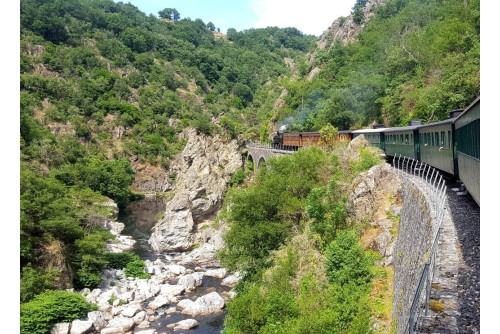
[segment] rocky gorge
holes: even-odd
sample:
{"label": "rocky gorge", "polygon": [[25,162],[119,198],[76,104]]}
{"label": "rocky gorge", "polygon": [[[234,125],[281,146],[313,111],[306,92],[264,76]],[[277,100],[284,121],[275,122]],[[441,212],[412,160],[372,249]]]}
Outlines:
{"label": "rocky gorge", "polygon": [[[228,228],[222,220],[215,228],[211,223],[221,205],[231,175],[243,165],[237,141],[225,139],[217,135],[213,137],[196,134],[196,130],[186,130],[180,135],[188,140],[185,148],[172,165],[170,172],[176,175],[170,202],[153,196],[131,204],[119,214],[116,205],[112,201],[108,205],[114,208],[115,215],[101,224],[117,237],[108,243],[107,249],[115,254],[134,250],[145,262],[145,271],[152,276],[147,279],[127,277],[124,269],[106,269],[103,273],[103,281],[98,288],[79,291],[88,301],[97,305],[99,310],[88,313],[87,319],[57,324],[50,332],[55,334],[112,333],[167,333],[182,329],[192,329],[193,333],[218,333],[222,328],[226,300],[236,295],[232,289],[241,278],[240,273],[230,273],[220,266],[214,254],[223,247],[222,233]],[[152,185],[157,186],[157,182],[153,180]]]}

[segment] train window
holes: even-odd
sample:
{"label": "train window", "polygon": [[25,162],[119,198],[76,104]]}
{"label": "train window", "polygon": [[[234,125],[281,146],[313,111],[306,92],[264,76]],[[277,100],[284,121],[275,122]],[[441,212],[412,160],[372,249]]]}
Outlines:
{"label": "train window", "polygon": [[439,134],[438,132],[434,132],[435,140],[435,146],[438,147],[439,147]]}
{"label": "train window", "polygon": [[404,135],[405,142],[403,143],[405,144],[409,144],[409,137],[407,133],[406,135]]}
{"label": "train window", "polygon": [[445,147],[445,132],[443,131],[441,131],[441,146],[444,147]]}
{"label": "train window", "polygon": [[448,148],[452,148],[451,141],[451,132],[452,131],[448,130],[448,137],[447,146]]}
{"label": "train window", "polygon": [[413,134],[410,134],[410,142],[408,143],[413,144]]}

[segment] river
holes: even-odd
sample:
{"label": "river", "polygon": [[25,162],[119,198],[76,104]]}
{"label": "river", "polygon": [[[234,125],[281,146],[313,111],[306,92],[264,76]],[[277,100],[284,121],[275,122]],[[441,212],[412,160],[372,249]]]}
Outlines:
{"label": "river", "polygon": [[[173,258],[182,253],[157,253],[152,250],[148,242],[151,234],[151,230],[156,222],[158,214],[164,212],[166,207],[166,202],[160,198],[145,198],[145,199],[133,202],[118,213],[118,221],[124,223],[125,227],[121,234],[131,236],[137,241],[134,247],[134,251],[144,260],[148,260],[153,261],[159,258],[175,264]],[[224,318],[227,312],[225,311],[205,316],[199,316],[195,318],[198,322],[199,326],[190,330],[183,330],[183,332],[197,334],[205,333],[209,334],[220,333],[223,328]],[[189,299],[194,301],[199,297],[214,291],[220,293],[230,291],[228,287],[220,285],[221,279],[210,277],[203,277],[203,284],[192,292],[179,296],[179,299]],[[172,329],[166,327],[169,325],[185,319],[191,319],[193,317],[177,313],[169,315],[162,314],[166,308],[161,308],[156,311],[162,316],[150,324],[151,328],[155,328],[160,333],[173,333]],[[178,279],[172,279],[167,283],[175,284]],[[195,267],[185,266],[194,271]],[[136,332],[142,329],[136,328]]]}

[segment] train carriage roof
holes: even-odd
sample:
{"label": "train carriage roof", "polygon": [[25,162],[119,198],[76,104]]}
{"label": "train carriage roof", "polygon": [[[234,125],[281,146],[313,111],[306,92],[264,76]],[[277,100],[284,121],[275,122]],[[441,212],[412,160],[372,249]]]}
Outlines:
{"label": "train carriage roof", "polygon": [[[319,134],[319,132],[283,132],[283,134]],[[339,134],[344,134],[351,133],[351,131],[349,130],[340,130],[336,132]]]}
{"label": "train carriage roof", "polygon": [[451,118],[446,120],[445,120],[421,125],[420,128],[425,128],[438,126],[450,124],[453,124],[457,118]]}
{"label": "train carriage roof", "polygon": [[412,131],[417,129],[422,126],[420,125],[411,125],[413,126],[400,127],[396,127],[388,128],[382,132],[397,132]]}
{"label": "train carriage roof", "polygon": [[466,108],[465,109],[455,120],[457,120],[459,119],[470,111],[476,104],[480,102],[480,97],[478,97]]}
{"label": "train carriage roof", "polygon": [[389,128],[377,128],[375,129],[363,129],[352,131],[353,134],[373,133],[378,133],[385,132],[383,131]]}

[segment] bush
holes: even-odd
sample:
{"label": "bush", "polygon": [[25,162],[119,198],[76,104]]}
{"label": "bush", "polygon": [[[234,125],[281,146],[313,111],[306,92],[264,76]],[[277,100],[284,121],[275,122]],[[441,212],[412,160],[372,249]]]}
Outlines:
{"label": "bush", "polygon": [[147,273],[143,272],[145,268],[143,260],[137,259],[133,261],[128,263],[126,267],[125,274],[128,277],[137,277],[142,279],[146,279],[151,277],[151,275]]}
{"label": "bush", "polygon": [[105,258],[108,263],[108,267],[115,269],[121,269],[126,268],[128,264],[134,261],[140,260],[139,256],[137,254],[130,252],[125,252],[123,253],[107,253],[105,254]]}
{"label": "bush", "polygon": [[31,300],[38,294],[45,290],[54,288],[54,282],[58,275],[58,271],[55,269],[50,270],[45,273],[38,269],[32,267],[29,263],[26,267],[22,268],[22,272],[20,286],[20,294],[21,302],[27,302]]}
{"label": "bush", "polygon": [[362,245],[358,243],[358,238],[354,232],[350,230],[342,230],[335,240],[330,243],[325,252],[328,261],[327,265],[328,271],[328,278],[331,283],[343,285],[353,283],[361,286],[369,283],[372,277],[370,269],[374,260],[364,252]]}
{"label": "bush", "polygon": [[85,317],[88,312],[96,309],[96,307],[86,302],[85,298],[79,294],[65,291],[47,291],[35,297],[32,301],[20,305],[20,324],[21,334],[47,334],[55,324],[61,322],[70,322],[76,319]]}
{"label": "bush", "polygon": [[370,169],[372,167],[381,163],[382,163],[382,159],[381,158],[376,151],[369,147],[365,147],[367,148],[362,148],[358,151],[361,157],[361,161],[353,162],[351,167],[354,171],[359,172],[365,171]]}
{"label": "bush", "polygon": [[234,173],[230,181],[230,185],[233,186],[233,185],[237,185],[243,182],[245,179],[250,173],[250,171],[246,171],[242,168],[240,168]]}

